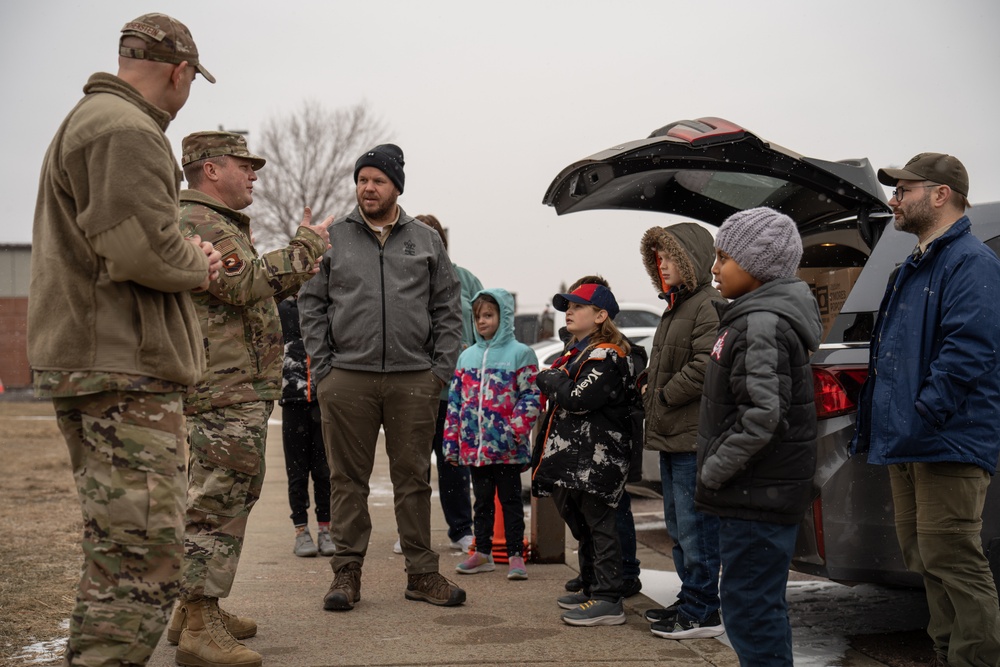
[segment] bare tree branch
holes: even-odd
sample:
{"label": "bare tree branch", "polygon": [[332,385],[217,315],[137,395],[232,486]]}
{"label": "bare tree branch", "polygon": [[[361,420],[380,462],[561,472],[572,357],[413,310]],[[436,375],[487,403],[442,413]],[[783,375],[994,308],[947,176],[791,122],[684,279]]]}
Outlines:
{"label": "bare tree branch", "polygon": [[255,202],[247,212],[252,217],[258,248],[275,248],[287,244],[297,231],[305,205],[312,207],[314,222],[318,221],[329,215],[339,216],[347,213],[356,204],[353,172],[355,161],[368,148],[390,140],[384,123],[373,115],[364,102],[331,111],[315,101],[306,101],[300,109],[286,116],[269,118],[264,124],[260,139],[252,149],[266,159],[267,163],[254,190]]}

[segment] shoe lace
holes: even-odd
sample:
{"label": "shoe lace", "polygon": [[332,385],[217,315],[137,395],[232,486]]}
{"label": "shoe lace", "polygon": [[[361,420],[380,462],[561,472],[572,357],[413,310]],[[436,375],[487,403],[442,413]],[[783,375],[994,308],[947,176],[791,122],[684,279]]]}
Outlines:
{"label": "shoe lace", "polygon": [[589,609],[597,604],[597,600],[589,600],[579,605],[581,610],[585,610]]}
{"label": "shoe lace", "polygon": [[357,583],[360,576],[360,569],[352,566],[349,564],[339,570],[336,574],[331,589],[344,588],[350,588],[353,590],[357,590]]}
{"label": "shoe lace", "polygon": [[230,650],[242,645],[229,632],[225,625],[223,614],[226,613],[215,603],[206,605],[203,612],[203,616],[206,627],[209,631],[212,638],[219,647],[225,650]]}
{"label": "shoe lace", "polygon": [[457,586],[438,573],[428,573],[421,576],[416,583],[416,587],[435,597],[442,598],[450,596],[452,586]]}

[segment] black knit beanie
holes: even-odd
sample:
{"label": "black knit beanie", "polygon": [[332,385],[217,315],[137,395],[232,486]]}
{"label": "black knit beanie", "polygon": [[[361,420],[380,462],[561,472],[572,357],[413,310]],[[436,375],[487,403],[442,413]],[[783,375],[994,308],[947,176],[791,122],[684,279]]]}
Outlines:
{"label": "black knit beanie", "polygon": [[387,175],[402,195],[404,187],[405,177],[403,169],[405,163],[402,150],[394,144],[382,144],[371,149],[365,153],[357,160],[354,172],[354,182],[357,183],[359,171],[366,166],[371,166],[377,168]]}

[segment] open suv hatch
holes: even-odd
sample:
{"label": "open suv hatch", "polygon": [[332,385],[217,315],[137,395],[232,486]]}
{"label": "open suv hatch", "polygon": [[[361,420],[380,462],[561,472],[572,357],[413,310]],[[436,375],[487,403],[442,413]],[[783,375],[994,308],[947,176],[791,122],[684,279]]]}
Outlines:
{"label": "open suv hatch", "polygon": [[[913,249],[916,238],[893,229],[891,208],[867,158],[833,162],[806,157],[761,139],[744,128],[718,117],[674,122],[655,131],[647,138],[620,144],[569,165],[557,175],[542,200],[561,214],[596,209],[658,211],[719,226],[732,212],[765,205],[787,214],[797,223],[805,246],[799,275],[812,285],[825,320],[824,341],[812,360],[818,419],[818,460],[814,482],[816,497],[800,526],[792,568],[838,581],[921,586],[920,577],[906,570],[896,541],[891,494],[885,466],[868,465],[864,456],[848,457],[848,446],[854,431],[858,392],[867,374],[869,337],[889,275]],[[987,496],[982,537],[996,578],[1000,563],[1000,491],[994,483]],[[973,232],[995,250],[1000,249],[1000,202],[969,208]],[[834,276],[835,287],[828,291],[819,276]]]}

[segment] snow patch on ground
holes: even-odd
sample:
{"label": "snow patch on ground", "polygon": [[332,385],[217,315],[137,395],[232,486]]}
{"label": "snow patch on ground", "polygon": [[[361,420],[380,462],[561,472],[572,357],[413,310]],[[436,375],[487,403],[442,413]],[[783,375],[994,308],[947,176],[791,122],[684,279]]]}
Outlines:
{"label": "snow patch on ground", "polygon": [[[922,628],[926,626],[928,612],[923,590],[893,589],[872,585],[847,586],[827,581],[789,581],[786,592],[793,635],[794,664],[798,667],[835,667],[842,664],[849,646],[847,637],[852,635],[881,633]],[[677,600],[681,585],[675,572],[644,570],[642,571],[643,593],[664,607]],[[725,634],[718,640],[732,647]]]}

